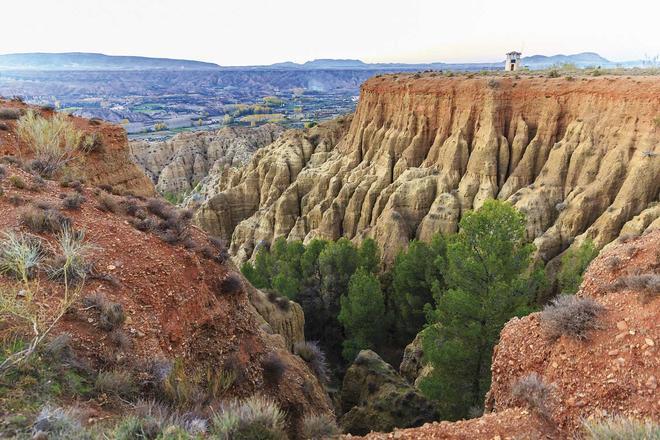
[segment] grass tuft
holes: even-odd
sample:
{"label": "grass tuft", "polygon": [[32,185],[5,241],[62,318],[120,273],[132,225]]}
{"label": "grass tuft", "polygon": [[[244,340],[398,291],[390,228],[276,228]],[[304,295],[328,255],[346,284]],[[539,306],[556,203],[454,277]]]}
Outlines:
{"label": "grass tuft", "polygon": [[211,433],[221,439],[242,440],[262,439],[277,440],[283,440],[287,438],[284,421],[284,414],[275,403],[261,396],[253,396],[243,401],[232,401],[222,406],[213,420]]}
{"label": "grass tuft", "polygon": [[341,433],[334,419],[329,415],[326,414],[322,415],[308,415],[303,419],[302,430],[303,437],[307,440],[323,440],[331,438],[336,438]]}

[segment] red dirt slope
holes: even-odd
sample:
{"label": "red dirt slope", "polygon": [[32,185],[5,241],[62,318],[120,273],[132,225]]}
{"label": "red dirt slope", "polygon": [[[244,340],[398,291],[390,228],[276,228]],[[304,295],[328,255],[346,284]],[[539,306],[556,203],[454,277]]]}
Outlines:
{"label": "red dirt slope", "polygon": [[[228,397],[250,395],[257,392],[273,397],[288,414],[292,423],[297,424],[303,413],[314,412],[319,413],[330,412],[329,399],[314,376],[301,359],[287,351],[280,337],[267,334],[260,328],[260,321],[249,304],[245,287],[236,294],[224,292],[218,282],[236,269],[228,264],[220,264],[203,256],[201,250],[190,250],[181,245],[169,245],[152,232],[140,232],[129,223],[130,216],[105,212],[97,208],[99,197],[110,197],[119,203],[124,199],[87,188],[83,191],[86,199],[79,211],[61,211],[72,219],[75,230],[84,230],[88,241],[98,248],[92,254],[98,272],[114,277],[116,283],[92,279],[85,282],[82,297],[98,292],[103,294],[111,301],[121,304],[128,317],[122,329],[131,339],[130,349],[120,354],[110,341],[108,333],[99,327],[98,314],[78,302],[72,311],[66,314],[54,333],[69,332],[73,337],[73,346],[80,356],[99,368],[109,368],[115,365],[141,365],[149,360],[183,358],[187,364],[220,368],[230,357],[238,361],[244,378],[239,386],[231,387]],[[35,202],[45,202],[57,207],[61,206],[60,194],[74,192],[49,180],[41,190],[17,189],[10,182],[11,176],[19,176],[26,182],[32,182],[33,176],[13,166],[6,166],[6,176],[0,182],[4,195],[0,197],[0,230],[27,230],[20,223],[20,212]],[[275,351],[287,367],[279,385],[264,385],[261,365],[263,358]],[[45,303],[62,295],[62,285],[41,276],[39,286]],[[199,247],[207,244],[207,236],[202,232],[192,227],[192,237]],[[55,242],[54,234],[39,234],[53,246]],[[9,202],[21,196],[25,201],[18,208]],[[6,283],[10,280],[3,276],[0,283]]]}
{"label": "red dirt slope", "polygon": [[[549,340],[542,329],[538,312],[521,319],[514,318],[504,328],[494,354],[492,369],[493,381],[486,399],[486,409],[493,412],[477,419],[452,423],[447,422],[428,424],[420,428],[395,431],[388,434],[370,434],[365,438],[376,439],[394,438],[415,439],[571,438],[579,433],[582,420],[613,415],[623,415],[641,419],[660,420],[660,402],[657,391],[660,374],[660,302],[657,290],[631,288],[616,282],[629,276],[660,273],[660,230],[655,230],[643,236],[608,247],[590,266],[578,295],[592,297],[606,308],[599,329],[591,332],[586,340],[580,341],[564,336],[555,341]],[[544,421],[531,410],[525,408],[512,396],[511,388],[517,379],[535,371],[546,382],[553,385],[552,399],[547,403],[551,421]]]}

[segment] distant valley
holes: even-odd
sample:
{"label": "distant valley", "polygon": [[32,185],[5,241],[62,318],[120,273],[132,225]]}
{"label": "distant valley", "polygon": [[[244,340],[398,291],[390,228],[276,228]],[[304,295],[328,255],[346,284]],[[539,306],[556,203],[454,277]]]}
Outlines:
{"label": "distant valley", "polygon": [[[132,139],[165,140],[182,131],[213,130],[226,125],[256,126],[266,123],[276,123],[287,127],[302,128],[355,110],[360,85],[370,77],[385,73],[432,70],[453,71],[501,70],[502,62],[461,64],[435,63],[421,64],[383,63],[371,64],[356,60],[319,59],[300,64],[289,62],[263,66],[223,67],[215,64],[196,61],[140,57],[114,56],[90,53],[63,53],[59,54],[31,53],[0,55],[0,97],[21,96],[26,102],[50,106],[88,118],[98,118],[123,125]],[[594,53],[582,53],[573,55],[535,56],[522,58],[523,65],[533,70],[568,63],[576,67],[614,67],[619,64],[636,66],[640,62],[614,63]]]}

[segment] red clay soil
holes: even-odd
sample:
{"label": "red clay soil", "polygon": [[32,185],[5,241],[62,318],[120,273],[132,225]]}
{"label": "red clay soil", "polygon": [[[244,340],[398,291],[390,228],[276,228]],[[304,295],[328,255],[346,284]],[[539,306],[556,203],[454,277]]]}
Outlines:
{"label": "red clay soil", "polygon": [[[420,428],[400,430],[387,434],[371,433],[364,438],[373,439],[399,438],[404,439],[493,439],[522,438],[526,439],[573,438],[580,435],[582,420],[617,415],[660,421],[660,401],[657,394],[660,375],[660,300],[657,292],[634,290],[625,287],[613,288],[617,279],[631,275],[660,274],[660,230],[655,230],[643,236],[610,246],[590,265],[578,296],[592,297],[606,308],[599,329],[591,332],[586,340],[580,341],[567,336],[551,341],[541,325],[539,312],[521,319],[513,318],[504,328],[494,353],[492,369],[493,381],[486,399],[486,410],[491,412],[480,418],[452,423],[447,422],[428,424]],[[546,421],[513,397],[511,391],[512,383],[534,371],[553,387],[552,398],[547,403],[551,421]]]}
{"label": "red clay soil", "polygon": [[[79,356],[99,368],[145,365],[151,360],[182,358],[187,366],[219,368],[230,358],[237,359],[244,377],[240,385],[232,387],[226,397],[246,396],[256,393],[272,396],[290,416],[292,424],[298,424],[301,414],[312,411],[317,413],[330,412],[329,399],[311,372],[299,357],[291,355],[284,347],[280,338],[267,334],[260,328],[259,319],[249,305],[245,288],[234,294],[222,291],[218,282],[236,269],[204,257],[199,250],[189,250],[180,245],[169,245],[154,233],[140,231],[131,226],[128,215],[105,212],[98,208],[99,193],[121,202],[122,198],[87,188],[83,191],[86,200],[79,211],[61,211],[71,218],[75,229],[84,231],[88,241],[96,246],[92,258],[98,271],[115,279],[115,283],[91,278],[85,282],[81,297],[100,292],[111,301],[121,304],[128,317],[122,329],[130,338],[130,349],[120,353],[109,338],[109,333],[99,328],[99,313],[78,301],[57,327],[54,333],[69,332],[73,338],[73,346]],[[12,187],[9,178],[15,175],[30,183],[34,176],[14,166],[6,166],[6,175],[0,183],[5,195],[0,196],[0,230],[28,231],[20,223],[20,212],[32,203],[45,201],[56,207],[61,207],[60,194],[74,191],[47,180],[45,188],[37,192]],[[279,386],[265,385],[260,361],[270,352],[277,352],[287,367]],[[40,300],[47,304],[61,297],[63,290],[62,284],[40,276]],[[192,227],[192,237],[200,246],[208,244],[206,234]],[[16,207],[9,203],[15,195],[27,200],[22,206]],[[56,242],[53,234],[38,234],[54,247]],[[0,276],[0,283],[8,284],[9,278]]]}
{"label": "red clay soil", "polygon": [[[69,164],[70,171],[75,177],[94,185],[107,184],[112,186],[117,190],[143,196],[155,196],[155,188],[151,180],[130,159],[128,153],[128,140],[125,130],[121,127],[98,120],[91,122],[87,119],[69,116],[70,120],[76,128],[88,134],[98,134],[102,140],[102,148],[98,151],[88,154],[80,154],[74,161]],[[31,157],[31,153],[25,144],[19,140],[15,132],[16,120],[1,120],[8,126],[9,130],[0,130],[0,155],[12,155],[26,159]],[[50,110],[28,105],[16,100],[6,100],[0,99],[0,108],[15,108],[25,110],[30,108],[45,117],[51,117],[55,113]]]}

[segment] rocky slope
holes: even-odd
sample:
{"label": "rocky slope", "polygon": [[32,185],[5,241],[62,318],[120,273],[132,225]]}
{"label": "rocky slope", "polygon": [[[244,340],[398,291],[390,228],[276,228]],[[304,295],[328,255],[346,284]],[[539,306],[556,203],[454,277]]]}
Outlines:
{"label": "rocky slope", "polygon": [[412,427],[419,426],[426,422],[437,420],[438,414],[435,405],[404,379],[389,365],[371,350],[362,350],[344,376],[341,392],[341,409],[343,414],[340,419],[340,424],[343,432],[363,435],[372,430],[387,431],[397,428]]}
{"label": "rocky slope", "polygon": [[[180,358],[190,375],[194,368],[206,368],[217,371],[230,365],[240,374],[235,384],[226,391],[225,398],[244,397],[257,393],[272,397],[286,411],[291,432],[297,432],[302,415],[312,413],[331,413],[330,401],[324,389],[302,359],[292,354],[288,348],[294,342],[303,338],[300,306],[292,305],[290,313],[298,320],[286,318],[286,313],[273,310],[260,314],[250,302],[250,296],[259,295],[230,263],[220,263],[204,250],[208,243],[206,234],[191,226],[186,244],[169,244],[154,232],[142,232],[132,225],[133,218],[120,207],[144,203],[137,199],[115,196],[86,187],[81,190],[85,200],[79,210],[63,210],[75,230],[85,231],[88,242],[94,246],[88,253],[96,274],[87,280],[77,294],[79,298],[57,325],[51,335],[70,334],[76,355],[97,369],[117,369],[146,375],[155,361],[169,366]],[[27,231],[21,216],[28,209],[57,209],[61,204],[62,189],[56,182],[48,181],[39,188],[18,188],[11,183],[18,177],[28,183],[34,177],[12,165],[4,168],[5,178],[0,182],[4,195],[0,200],[0,230]],[[127,318],[118,328],[126,340],[119,346],[97,313],[83,298],[102,295],[109,301],[120,305]],[[39,275],[39,300],[48,311],[48,304],[59,301],[63,291],[61,283]],[[281,360],[283,375],[277,384],[267,381],[264,360],[274,354]],[[39,233],[45,242],[44,249],[56,249],[55,234]],[[116,213],[108,212],[108,198],[117,203]],[[237,286],[222,281],[233,276],[241,280]],[[0,280],[3,289],[11,282],[5,274]]]}
{"label": "rocky slope", "polygon": [[368,80],[362,87],[359,105],[347,132],[346,121],[286,135],[254,156],[245,167],[217,187],[218,193],[203,204],[197,216],[198,223],[213,233],[232,238],[232,252],[239,261],[252,257],[257,242],[283,236],[296,239],[374,236],[381,246],[386,263],[412,238],[427,239],[435,232],[453,233],[463,212],[479,207],[487,197],[508,200],[527,215],[527,231],[545,262],[554,258],[578,238],[590,237],[599,248],[616,238],[624,225],[632,220],[635,230],[642,231],[658,218],[656,206],[660,184],[660,127],[656,119],[660,113],[660,77],[608,77],[548,78],[540,76],[449,77],[416,74],[382,76]]}
{"label": "rocky slope", "polygon": [[273,142],[282,132],[283,128],[274,124],[267,124],[255,128],[239,127],[226,127],[214,132],[197,132],[181,133],[166,141],[160,142],[134,141],[130,143],[130,154],[133,161],[139,165],[153,181],[160,193],[178,194],[191,191],[211,173],[216,179],[211,183],[211,187],[217,186],[217,181],[223,174],[225,167],[239,166],[248,161],[256,150]]}
{"label": "rocky slope", "polygon": [[[486,397],[486,416],[454,423],[429,423],[418,429],[398,430],[389,434],[370,434],[365,438],[436,439],[551,438],[573,438],[580,435],[582,420],[618,415],[639,419],[659,420],[658,379],[660,372],[660,357],[658,351],[660,340],[660,298],[660,229],[654,229],[643,236],[612,244],[589,267],[578,295],[592,298],[605,307],[598,329],[592,331],[584,341],[564,335],[557,340],[549,339],[541,324],[540,313],[535,313],[521,319],[514,318],[503,329],[493,356],[491,388]],[[537,373],[552,391],[544,402],[548,416],[542,417],[540,413],[517,398],[512,391],[513,383],[531,373]]]}
{"label": "rocky slope", "polygon": [[[69,117],[76,128],[90,135],[98,135],[101,146],[98,150],[88,154],[78,156],[75,160],[68,164],[68,174],[74,179],[81,179],[92,185],[111,185],[116,191],[123,192],[127,191],[138,196],[150,196],[155,194],[154,186],[144,173],[130,160],[128,152],[128,141],[125,131],[119,126],[108,124],[99,120],[92,121],[76,117]],[[16,123],[15,119],[0,120],[7,128],[0,131],[0,154],[11,155],[26,158],[30,157],[29,149],[19,141],[14,129]],[[18,101],[0,99],[0,108],[25,110],[30,106]],[[51,110],[31,107],[36,111],[47,117],[53,114]]]}

